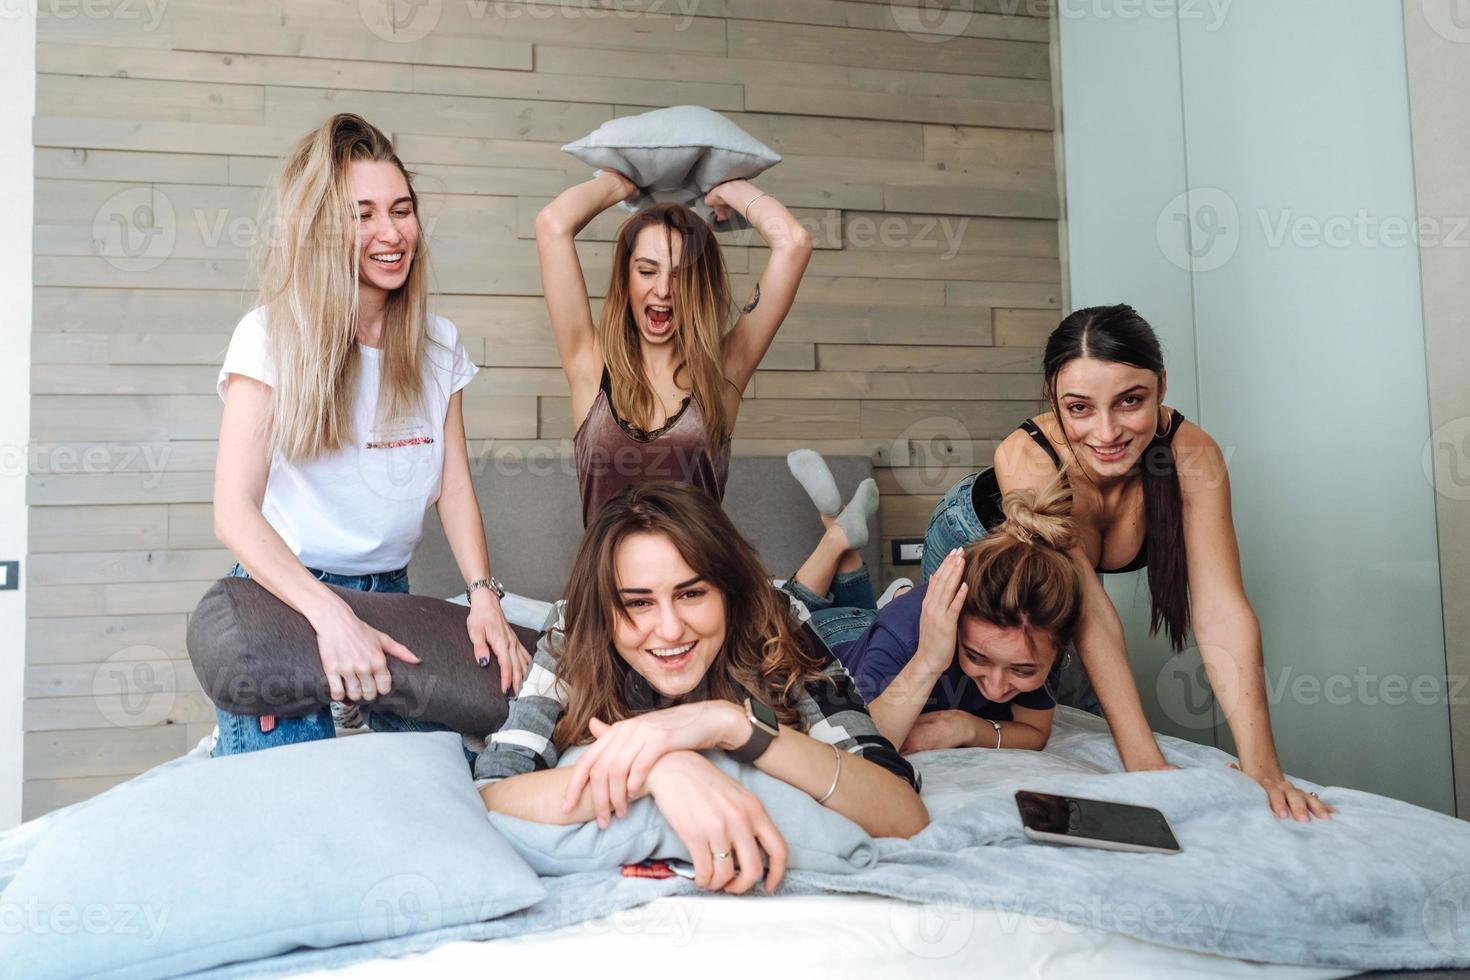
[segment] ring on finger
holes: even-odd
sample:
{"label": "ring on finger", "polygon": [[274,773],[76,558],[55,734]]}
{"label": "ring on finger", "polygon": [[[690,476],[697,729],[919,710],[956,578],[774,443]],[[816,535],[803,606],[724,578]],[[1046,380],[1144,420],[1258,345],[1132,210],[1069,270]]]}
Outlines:
{"label": "ring on finger", "polygon": [[1316,799],[1320,799],[1317,793],[1309,791],[1307,794],[1309,796]]}
{"label": "ring on finger", "polygon": [[721,861],[730,858],[730,852],[728,851],[713,852],[713,857],[717,860]]}

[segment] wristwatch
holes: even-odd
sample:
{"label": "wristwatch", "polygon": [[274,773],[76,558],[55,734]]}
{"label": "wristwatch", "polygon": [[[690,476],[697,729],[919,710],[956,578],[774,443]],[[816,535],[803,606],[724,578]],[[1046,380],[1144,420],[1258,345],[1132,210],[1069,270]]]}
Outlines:
{"label": "wristwatch", "polygon": [[779,722],[773,710],[763,703],[747,697],[744,703],[745,714],[751,725],[751,735],[744,744],[728,752],[729,757],[740,763],[754,763],[769,747],[779,733]]}
{"label": "wristwatch", "polygon": [[487,588],[491,590],[502,600],[505,596],[505,590],[503,586],[494,576],[476,580],[467,584],[465,595],[466,601],[470,599],[472,592],[479,588]]}

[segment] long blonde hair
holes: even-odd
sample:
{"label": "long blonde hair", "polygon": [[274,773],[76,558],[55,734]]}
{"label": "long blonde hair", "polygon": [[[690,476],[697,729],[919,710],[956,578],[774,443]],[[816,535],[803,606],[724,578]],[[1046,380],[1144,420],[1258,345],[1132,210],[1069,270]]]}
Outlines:
{"label": "long blonde hair", "polygon": [[1001,500],[1005,521],[966,548],[963,579],[968,589],[961,615],[973,615],[1002,628],[1020,628],[1034,652],[1037,632],[1050,638],[1058,654],[1073,640],[1083,609],[1082,577],[1068,552],[1075,540],[1072,520],[1073,492],[1065,476],[1059,472],[1040,491],[1017,489],[1006,492]]}
{"label": "long blonde hair", "polygon": [[629,615],[619,602],[616,562],[617,547],[631,535],[651,532],[666,535],[690,567],[725,597],[726,639],[700,685],[703,697],[741,703],[748,694],[769,705],[783,724],[800,727],[802,722],[796,703],[806,684],[822,679],[828,656],[808,630],[802,629],[788,599],[772,586],[757,554],[709,493],[689,485],[659,482],[632,486],[605,503],[587,529],[572,565],[563,618],[565,628],[550,635],[567,708],[554,730],[553,741],[562,750],[589,738],[589,721],[594,716],[610,724],[630,717],[641,709],[630,695],[641,680],[614,649],[612,638],[617,619]]}
{"label": "long blonde hair", "polygon": [[[292,461],[307,460],[342,448],[355,440],[354,405],[360,361],[357,345],[359,244],[357,209],[348,172],[353,161],[387,162],[397,167],[407,183],[417,222],[420,205],[410,175],[384,134],[356,114],[335,115],[299,141],[285,160],[274,186],[274,211],[259,259],[259,304],[265,308],[267,337],[277,377],[272,399],[271,449]],[[413,412],[421,404],[429,274],[428,246],[421,230],[406,282],[387,296],[377,417],[384,419]]]}
{"label": "long blonde hair", "polygon": [[619,230],[614,250],[611,279],[598,322],[597,335],[609,375],[613,408],[619,417],[639,423],[654,416],[659,400],[643,369],[637,323],[630,304],[629,267],[637,237],[645,228],[661,226],[669,230],[671,250],[674,232],[681,237],[680,257],[670,265],[679,268],[673,282],[676,330],[671,342],[675,345],[677,372],[686,374],[689,389],[703,410],[707,437],[711,446],[719,446],[729,439],[733,425],[723,395],[728,382],[723,373],[723,349],[732,314],[731,289],[719,245],[707,223],[690,209],[677,203],[660,203],[647,207],[628,219]]}

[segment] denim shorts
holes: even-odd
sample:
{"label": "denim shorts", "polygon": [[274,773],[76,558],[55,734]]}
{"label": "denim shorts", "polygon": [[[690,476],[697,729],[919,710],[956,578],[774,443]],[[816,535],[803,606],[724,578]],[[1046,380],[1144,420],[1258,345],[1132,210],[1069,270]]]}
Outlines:
{"label": "denim shorts", "polygon": [[980,473],[971,473],[950,489],[933,511],[925,532],[920,581],[925,582],[931,577],[949,552],[984,537],[987,531],[973,505],[973,486]]}

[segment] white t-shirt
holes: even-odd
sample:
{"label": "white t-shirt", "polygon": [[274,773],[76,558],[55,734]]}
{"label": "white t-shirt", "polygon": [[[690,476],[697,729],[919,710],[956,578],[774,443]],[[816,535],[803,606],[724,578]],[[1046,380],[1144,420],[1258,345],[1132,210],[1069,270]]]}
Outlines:
{"label": "white t-shirt", "polygon": [[[277,454],[271,463],[262,508],[263,515],[305,566],[337,574],[360,575],[395,571],[406,566],[421,536],[425,512],[440,496],[444,458],[444,424],[451,395],[467,386],[477,372],[451,320],[429,315],[424,360],[424,404],[418,414],[376,421],[382,351],[359,344],[361,363],[355,400],[356,441],[351,446],[296,465]],[[216,385],[223,400],[232,374],[245,375],[273,387],[277,381],[266,334],[264,307],[250,311],[237,325]]]}

